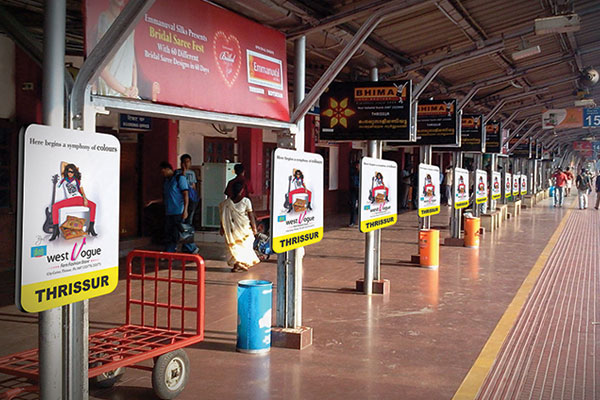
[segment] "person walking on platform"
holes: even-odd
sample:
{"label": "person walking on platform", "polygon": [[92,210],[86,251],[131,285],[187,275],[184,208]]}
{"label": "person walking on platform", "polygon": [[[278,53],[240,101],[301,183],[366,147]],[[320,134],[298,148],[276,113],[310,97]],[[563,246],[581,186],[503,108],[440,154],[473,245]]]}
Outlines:
{"label": "person walking on platform", "polygon": [[407,163],[401,173],[402,190],[401,205],[401,209],[408,209],[408,201],[411,184],[412,176],[412,168],[411,164],[407,162]]}
{"label": "person walking on platform", "polygon": [[192,157],[188,154],[183,154],[180,158],[181,165],[181,169],[175,170],[175,175],[180,174],[184,175],[187,181],[189,189],[189,199],[188,216],[184,222],[188,224],[193,225],[193,221],[195,212],[199,202],[199,197],[197,189],[197,179],[195,171],[190,168],[192,164]]}
{"label": "person walking on platform", "polygon": [[357,217],[358,209],[358,200],[360,181],[360,162],[354,162],[350,170],[350,209],[351,207],[350,215],[350,219],[349,226],[351,227],[355,226]]}
{"label": "person walking on platform", "polygon": [[597,210],[599,209],[600,203],[600,174],[599,172],[595,179],[596,200],[595,207],[593,207]]}
{"label": "person walking on platform", "polygon": [[554,174],[552,175],[555,180],[554,207],[562,207],[564,198],[564,192],[566,184],[567,179],[567,175],[561,170],[560,166]]}
{"label": "person walking on platform", "polygon": [[227,184],[224,194],[230,198],[234,196],[233,190],[233,186],[236,182],[240,182],[243,186],[241,196],[250,198],[250,196],[253,192],[251,184],[249,180],[245,176],[245,170],[244,165],[240,163],[234,166],[234,170],[236,177],[230,180]]}
{"label": "person walking on platform", "polygon": [[453,167],[451,163],[446,169],[445,171],[444,184],[445,191],[446,203],[448,206],[452,206],[452,196],[453,174]]}
{"label": "person walking on platform", "polygon": [[[166,243],[165,252],[176,252],[178,242],[181,223],[187,219],[189,206],[189,189],[186,178],[183,175],[175,173],[170,163],[163,161],[160,165],[161,172],[164,178],[163,189],[163,196],[165,208],[165,241]],[[182,246],[182,251],[187,253],[198,254],[199,250],[197,246],[193,243],[184,243]]]}
{"label": "person walking on platform", "polygon": [[567,175],[566,187],[566,191],[565,196],[570,196],[571,192],[572,184],[575,178],[569,167],[567,167],[565,173],[566,177]]}
{"label": "person walking on platform", "polygon": [[578,190],[579,204],[579,209],[588,209],[588,193],[591,189],[591,180],[583,167],[581,173],[577,176],[576,181],[576,186]]}

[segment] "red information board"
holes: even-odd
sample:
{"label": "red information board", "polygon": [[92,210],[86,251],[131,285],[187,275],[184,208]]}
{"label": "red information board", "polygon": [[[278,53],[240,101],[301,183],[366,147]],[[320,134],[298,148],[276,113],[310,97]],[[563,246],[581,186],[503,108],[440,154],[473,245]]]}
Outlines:
{"label": "red information board", "polygon": [[[151,100],[155,102],[219,112],[270,118],[285,121],[289,120],[285,37],[281,33],[248,20],[238,15],[200,0],[157,0],[150,10],[143,16],[133,32],[126,40],[102,72],[93,89],[95,94]],[[86,50],[88,54],[114,21],[127,1],[121,0],[86,0],[85,7]]]}

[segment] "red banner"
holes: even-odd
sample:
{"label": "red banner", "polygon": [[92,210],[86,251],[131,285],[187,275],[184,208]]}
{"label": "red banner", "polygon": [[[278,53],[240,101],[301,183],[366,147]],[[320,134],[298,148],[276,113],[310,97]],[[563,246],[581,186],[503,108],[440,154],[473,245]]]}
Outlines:
{"label": "red banner", "polygon": [[[253,22],[233,13],[199,0],[157,0],[151,9],[147,12],[103,71],[94,86],[94,94],[135,98],[211,111],[270,118],[285,121],[289,120],[285,37],[281,33]],[[116,18],[126,2],[125,0],[86,0],[85,11],[86,49],[87,55]]]}

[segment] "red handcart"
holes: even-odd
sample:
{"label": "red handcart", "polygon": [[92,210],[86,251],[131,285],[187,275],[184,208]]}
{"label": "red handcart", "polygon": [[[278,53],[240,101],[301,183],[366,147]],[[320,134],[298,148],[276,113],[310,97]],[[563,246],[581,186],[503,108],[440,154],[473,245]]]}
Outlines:
{"label": "red handcart", "polygon": [[[203,259],[197,255],[134,250],[127,257],[126,325],[89,335],[89,379],[100,387],[109,387],[118,381],[126,367],[152,371],[152,387],[160,399],[173,399],[183,390],[189,376],[189,360],[183,348],[204,340],[204,319],[205,271]],[[22,377],[37,383],[39,372],[38,349],[34,349],[0,358],[0,373]],[[23,393],[37,390],[36,386],[29,385],[11,389],[1,394],[0,398],[10,399]],[[153,367],[139,363],[151,359],[155,360]],[[194,268],[187,269],[186,264],[194,263]],[[190,315],[195,316],[190,324]]]}

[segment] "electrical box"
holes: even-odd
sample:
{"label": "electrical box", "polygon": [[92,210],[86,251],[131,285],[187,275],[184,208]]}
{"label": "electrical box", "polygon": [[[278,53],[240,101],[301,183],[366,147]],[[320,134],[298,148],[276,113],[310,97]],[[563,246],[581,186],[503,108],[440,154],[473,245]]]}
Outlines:
{"label": "electrical box", "polygon": [[201,171],[202,182],[201,187],[201,226],[218,228],[220,224],[219,204],[225,199],[224,191],[229,180],[235,178],[234,163],[203,163]]}

